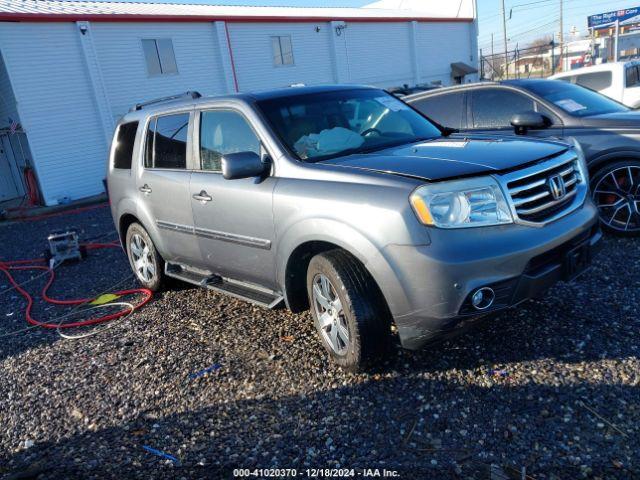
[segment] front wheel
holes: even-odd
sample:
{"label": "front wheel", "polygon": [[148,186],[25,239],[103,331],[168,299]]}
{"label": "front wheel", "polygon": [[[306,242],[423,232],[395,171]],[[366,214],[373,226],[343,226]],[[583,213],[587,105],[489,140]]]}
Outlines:
{"label": "front wheel", "polygon": [[164,280],[164,261],[157,251],[149,235],[142,225],[136,223],[132,223],[127,230],[126,239],[126,248],[131,268],[142,286],[154,292],[162,288]]}
{"label": "front wheel", "polygon": [[309,265],[307,275],[307,287],[312,315],[321,341],[334,363],[348,370],[357,371],[371,364],[384,354],[390,339],[390,315],[387,307],[377,286],[362,264],[346,252],[341,250],[333,250],[314,256]]}
{"label": "front wheel", "polygon": [[605,165],[595,173],[591,181],[592,194],[595,203],[598,208],[601,222],[605,229],[616,234],[626,236],[640,236],[640,161],[632,160],[624,160]]}

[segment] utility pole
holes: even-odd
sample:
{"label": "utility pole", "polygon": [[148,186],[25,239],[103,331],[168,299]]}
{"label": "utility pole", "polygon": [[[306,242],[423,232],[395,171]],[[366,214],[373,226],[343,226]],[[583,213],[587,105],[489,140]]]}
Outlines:
{"label": "utility pole", "polygon": [[505,71],[505,75],[508,80],[508,70],[508,55],[507,36],[506,21],[505,4],[504,0],[502,0],[502,8],[503,30],[504,45],[505,65],[504,67]]}
{"label": "utility pole", "polygon": [[618,62],[619,56],[619,41],[620,27],[620,23],[619,19],[616,19],[615,25],[615,29],[614,50],[614,62]]}
{"label": "utility pole", "polygon": [[491,78],[492,82],[494,80],[495,68],[494,46],[494,33],[491,33]]}
{"label": "utility pole", "polygon": [[560,71],[564,71],[564,42],[563,19],[563,0],[559,0],[560,10],[560,36],[559,40],[560,50],[560,61],[559,59],[560,67]]}

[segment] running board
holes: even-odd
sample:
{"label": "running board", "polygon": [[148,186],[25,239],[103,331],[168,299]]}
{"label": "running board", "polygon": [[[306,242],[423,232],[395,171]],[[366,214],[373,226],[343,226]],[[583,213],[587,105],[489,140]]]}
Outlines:
{"label": "running board", "polygon": [[170,277],[214,291],[232,296],[236,298],[250,302],[256,305],[270,309],[274,309],[280,306],[284,301],[284,297],[278,293],[250,284],[189,268],[179,264],[166,263],[165,268],[165,274]]}

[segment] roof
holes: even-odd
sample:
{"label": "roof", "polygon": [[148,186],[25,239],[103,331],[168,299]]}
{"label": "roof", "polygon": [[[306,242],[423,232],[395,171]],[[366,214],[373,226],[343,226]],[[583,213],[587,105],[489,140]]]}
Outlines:
{"label": "roof", "polygon": [[611,71],[624,68],[628,65],[639,65],[640,61],[636,60],[629,61],[610,62],[574,69],[564,72],[559,73],[552,76],[551,78],[561,78],[574,75],[592,72]]}
{"label": "roof", "polygon": [[412,20],[442,22],[471,22],[473,18],[458,15],[448,16],[451,10],[439,8],[435,5],[422,11],[399,9],[360,8],[295,7],[239,6],[191,4],[132,2],[120,1],[61,0],[0,0],[0,21],[77,21],[81,20],[96,21],[219,21],[273,21],[307,22],[339,20],[357,22],[392,21],[407,21]]}
{"label": "roof", "polygon": [[478,82],[453,85],[423,92],[416,93],[403,98],[404,101],[411,101],[416,100],[430,96],[437,95],[449,92],[461,90],[466,90],[481,87],[494,86],[498,86],[502,85],[526,89],[535,84],[554,82],[561,82],[543,78],[533,78],[529,79],[517,79],[490,81],[488,80]]}
{"label": "roof", "polygon": [[353,90],[380,90],[379,88],[365,85],[340,84],[336,85],[301,86],[273,89],[251,92],[205,96],[193,96],[200,95],[196,92],[187,92],[156,99],[148,99],[144,102],[131,108],[120,120],[124,123],[159,114],[175,108],[182,108],[186,105],[195,105],[206,106],[214,102],[239,101],[250,103],[257,101],[274,100],[301,95],[315,94]]}
{"label": "roof", "polygon": [[245,93],[246,96],[258,101],[275,99],[299,95],[324,93],[349,90],[372,89],[379,89],[376,87],[365,85],[340,84],[336,85],[301,86],[272,89]]}
{"label": "roof", "polygon": [[379,0],[372,3],[363,6],[363,8],[371,8],[399,10],[411,10],[417,12],[430,12],[430,14],[437,11],[446,16],[457,17],[468,17],[472,18],[476,16],[475,9],[475,0],[444,1],[436,0]]}

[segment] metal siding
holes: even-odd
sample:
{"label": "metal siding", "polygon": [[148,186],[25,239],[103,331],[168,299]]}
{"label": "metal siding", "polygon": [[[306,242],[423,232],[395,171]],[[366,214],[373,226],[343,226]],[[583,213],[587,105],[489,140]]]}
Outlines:
{"label": "metal siding", "polygon": [[16,102],[10,80],[2,55],[2,50],[0,50],[0,128],[7,127],[9,126],[9,118],[16,121],[19,121],[18,113],[16,107]]}
{"label": "metal siding", "polygon": [[[128,23],[104,22],[91,24],[91,31],[97,62],[88,65],[84,58],[79,31],[74,23],[6,23],[0,23],[0,41],[18,103],[21,122],[28,133],[33,160],[47,204],[54,204],[63,197],[74,199],[102,193],[108,147],[88,69],[92,65],[103,83],[111,113],[115,120],[137,101],[189,90],[198,90],[205,94],[228,92],[233,81],[225,76],[221,53],[225,53],[226,34],[223,23]],[[333,83],[338,75],[341,81],[391,86],[414,82],[409,23],[350,23],[339,37],[328,22],[307,22],[247,23],[235,22],[228,25],[240,90],[264,89],[297,83],[314,84]],[[416,29],[416,47],[421,81],[440,80],[450,84],[450,64],[455,61],[470,62],[473,24],[420,22]],[[177,75],[148,76],[141,44],[141,38],[172,38],[178,69]],[[291,35],[295,66],[273,66],[271,35]]]}
{"label": "metal siding", "polygon": [[[227,92],[219,50],[218,37],[213,23],[170,23],[164,24],[142,23],[92,23],[94,43],[103,79],[115,119],[126,113],[131,106],[141,101],[165,96],[185,91],[196,90],[205,95],[219,94]],[[148,75],[141,39],[158,39],[171,38],[178,70],[176,74]]]}
{"label": "metal siding", "polygon": [[[328,23],[304,23],[300,24],[290,23],[228,23],[228,27],[238,79],[240,91],[246,91],[287,86],[297,82],[312,85],[334,83],[333,64],[330,51]],[[274,66],[271,36],[290,35],[293,49],[294,65]],[[320,32],[315,31],[316,26],[320,27]]]}
{"label": "metal siding", "polygon": [[107,148],[78,38],[77,26],[72,23],[52,23],[45,26],[37,23],[3,23],[0,28],[0,42],[5,60],[8,65],[23,127],[28,132],[29,144],[45,201],[48,205],[55,204],[64,197],[75,199],[102,193]]}
{"label": "metal siding", "polygon": [[416,36],[417,56],[421,76],[420,81],[426,83],[433,81],[441,80],[445,86],[452,84],[451,71],[451,63],[462,62],[476,66],[471,59],[471,54],[475,58],[475,53],[471,51],[471,38],[470,29],[474,28],[473,24],[461,23],[439,23],[419,22]]}
{"label": "metal siding", "polygon": [[410,42],[409,22],[401,23],[348,23],[341,36],[337,39],[338,49],[346,44],[346,53],[350,82],[370,84],[387,87],[406,84],[413,84],[413,73]]}

